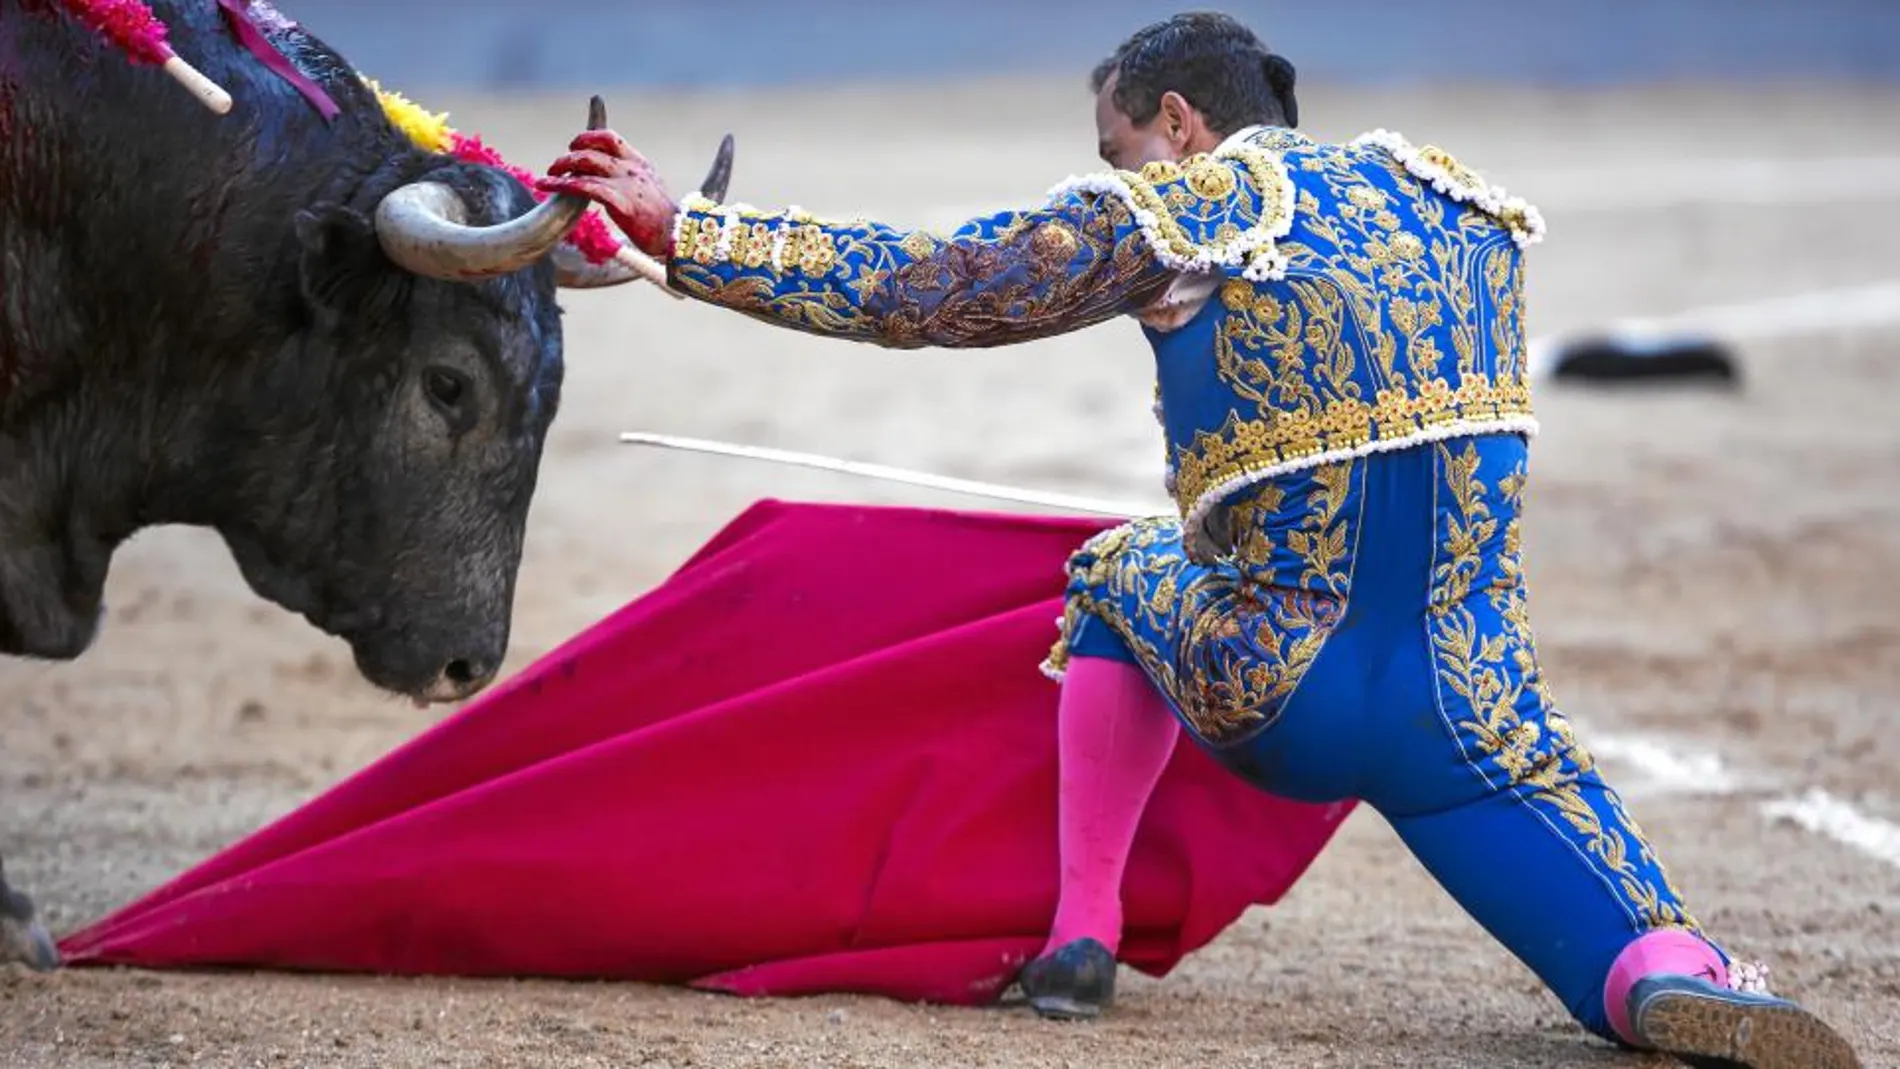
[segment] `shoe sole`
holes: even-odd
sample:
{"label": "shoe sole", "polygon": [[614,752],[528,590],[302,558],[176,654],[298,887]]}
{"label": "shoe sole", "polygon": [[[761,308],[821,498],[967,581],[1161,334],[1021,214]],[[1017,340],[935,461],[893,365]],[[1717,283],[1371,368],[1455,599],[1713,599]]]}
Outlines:
{"label": "shoe sole", "polygon": [[1860,1060],[1843,1038],[1821,1020],[1793,1004],[1752,1004],[1688,992],[1672,991],[1657,994],[1639,1008],[1635,1023],[1638,1033],[1661,1050],[1684,1058],[1713,1059],[1700,1064],[1715,1066],[1727,1064],[1743,1069],[1863,1069]]}
{"label": "shoe sole", "polygon": [[1061,996],[1044,996],[1029,999],[1029,1003],[1038,1015],[1045,1019],[1063,1021],[1083,1021],[1097,1019],[1101,1014],[1102,1008],[1096,1005]]}

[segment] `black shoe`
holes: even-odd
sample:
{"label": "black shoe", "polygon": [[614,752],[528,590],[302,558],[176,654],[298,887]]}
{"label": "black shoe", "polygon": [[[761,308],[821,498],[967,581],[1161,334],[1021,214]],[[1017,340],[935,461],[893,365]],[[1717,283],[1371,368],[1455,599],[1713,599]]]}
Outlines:
{"label": "black shoe", "polygon": [[1766,995],[1735,991],[1700,978],[1662,974],[1637,981],[1628,995],[1629,1020],[1643,1043],[1699,1069],[1861,1069],[1861,1062],[1844,1038],[1811,1013],[1791,1001]]}
{"label": "black shoe", "polygon": [[1060,1020],[1087,1020],[1096,1018],[1113,1003],[1117,963],[1114,956],[1103,943],[1092,938],[1084,938],[1069,943],[1028,963],[1017,978],[1031,1006],[1042,1018]]}

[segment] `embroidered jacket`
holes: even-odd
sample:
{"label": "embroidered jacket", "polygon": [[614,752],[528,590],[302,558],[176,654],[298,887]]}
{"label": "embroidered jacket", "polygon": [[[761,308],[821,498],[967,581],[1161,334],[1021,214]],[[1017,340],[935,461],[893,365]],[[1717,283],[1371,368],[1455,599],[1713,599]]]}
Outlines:
{"label": "embroidered jacket", "polygon": [[1157,359],[1158,414],[1167,434],[1170,487],[1197,558],[1224,551],[1217,506],[1246,486],[1315,464],[1471,433],[1535,433],[1525,355],[1522,249],[1542,238],[1544,222],[1533,207],[1490,186],[1447,154],[1381,130],[1344,144],[1321,144],[1285,128],[1252,128],[1205,155],[1072,181],[1054,189],[1043,207],[980,218],[945,236],[862,221],[825,222],[797,209],[773,213],[689,198],[677,221],[669,276],[681,292],[779,325],[893,347],[1001,345],[1071,331],[1128,313],[1140,317]]}

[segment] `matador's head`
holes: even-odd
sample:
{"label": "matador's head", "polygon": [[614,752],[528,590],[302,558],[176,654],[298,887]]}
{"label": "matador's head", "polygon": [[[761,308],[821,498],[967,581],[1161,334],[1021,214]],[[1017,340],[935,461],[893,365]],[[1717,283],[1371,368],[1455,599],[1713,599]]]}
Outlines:
{"label": "matador's head", "polygon": [[1155,160],[1176,161],[1214,148],[1232,134],[1251,125],[1297,126],[1298,116],[1294,91],[1295,73],[1291,62],[1269,51],[1250,29],[1224,13],[1185,13],[1139,30],[1091,72],[1091,87],[1096,94],[1096,117],[1100,156],[1113,168],[1132,170]]}

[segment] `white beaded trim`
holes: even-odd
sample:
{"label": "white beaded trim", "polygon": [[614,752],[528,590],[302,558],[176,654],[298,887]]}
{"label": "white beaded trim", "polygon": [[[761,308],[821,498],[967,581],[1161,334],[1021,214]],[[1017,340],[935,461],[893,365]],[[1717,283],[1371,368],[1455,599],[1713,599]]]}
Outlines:
{"label": "white beaded trim", "polygon": [[675,220],[674,243],[677,249],[682,237],[689,213],[697,211],[714,216],[720,220],[719,236],[714,252],[714,263],[725,263],[731,259],[732,247],[739,230],[749,225],[743,214],[762,215],[760,210],[748,204],[719,204],[695,192],[682,202]]}
{"label": "white beaded trim", "polygon": [[745,203],[723,205],[693,192],[680,202],[680,210],[675,219],[673,237],[675,249],[679,249],[691,213],[697,212],[720,219],[719,239],[713,251],[711,262],[717,264],[730,262],[734,242],[739,231],[751,225],[769,224],[773,240],[771,250],[770,263],[774,272],[783,273],[786,268],[784,256],[789,239],[796,227],[810,224],[814,219],[804,208],[794,205],[779,213],[769,213]]}
{"label": "white beaded trim", "polygon": [[1729,987],[1738,992],[1767,996],[1772,994],[1768,985],[1769,967],[1765,963],[1752,961],[1731,961],[1729,968]]}
{"label": "white beaded trim", "polygon": [[715,252],[715,261],[722,263],[730,261],[732,253],[732,248],[737,232],[747,225],[740,213],[746,211],[757,211],[749,206],[741,205],[722,206],[718,214],[721,219],[720,235]]}
{"label": "white beaded trim", "polygon": [[691,216],[695,211],[708,212],[718,209],[717,203],[699,193],[695,192],[687,195],[680,203],[674,219],[672,242],[676,251],[680,249]]}
{"label": "white beaded trim", "polygon": [[[785,269],[784,252],[792,231],[791,225],[782,220],[775,224],[773,231],[773,244],[771,254],[771,265],[775,273],[783,273]],[[788,219],[796,219],[805,215],[804,210],[796,206],[791,206],[785,214]]]}
{"label": "white beaded trim", "polygon": [[1183,541],[1202,551],[1204,559],[1215,549],[1207,541],[1202,526],[1210,513],[1230,496],[1255,484],[1310,467],[1350,460],[1468,435],[1504,433],[1518,433],[1535,438],[1540,428],[1534,416],[1519,415],[1485,420],[1457,420],[1410,432],[1398,437],[1377,439],[1358,446],[1332,450],[1280,462],[1263,468],[1242,472],[1206,489],[1193,504],[1183,519]]}
{"label": "white beaded trim", "polygon": [[[1051,203],[1073,193],[1116,196],[1129,208],[1160,264],[1173,270],[1201,274],[1220,268],[1243,267],[1242,277],[1254,282],[1284,279],[1290,260],[1275,244],[1292,230],[1297,193],[1290,175],[1279,161],[1268,158],[1279,179],[1276,190],[1262,190],[1263,196],[1274,196],[1273,204],[1264,205],[1260,222],[1223,246],[1196,243],[1193,256],[1183,256],[1171,249],[1162,232],[1161,218],[1140,203],[1127,179],[1118,174],[1098,174],[1071,178],[1052,188],[1047,195]],[[1218,149],[1211,155],[1216,159],[1240,161],[1239,149]]]}
{"label": "white beaded trim", "polygon": [[1540,211],[1521,198],[1508,196],[1503,186],[1494,186],[1472,173],[1476,188],[1461,181],[1442,166],[1423,157],[1420,149],[1396,132],[1379,129],[1356,137],[1352,145],[1376,147],[1387,151],[1409,172],[1442,194],[1462,203],[1468,202],[1506,224],[1519,248],[1527,248],[1542,241],[1546,232],[1546,226]]}

